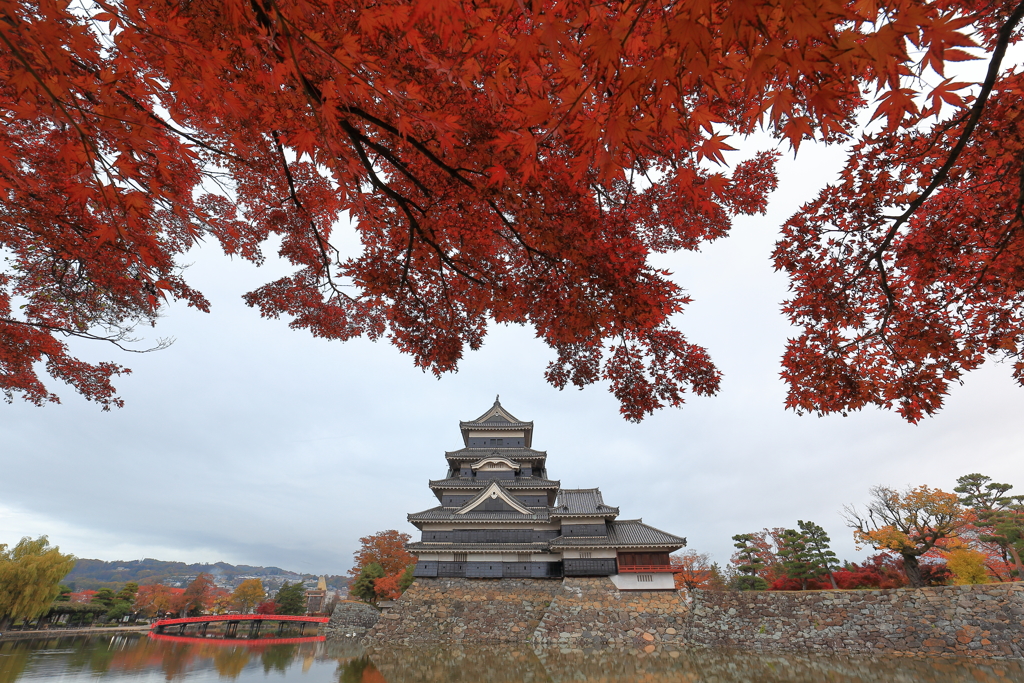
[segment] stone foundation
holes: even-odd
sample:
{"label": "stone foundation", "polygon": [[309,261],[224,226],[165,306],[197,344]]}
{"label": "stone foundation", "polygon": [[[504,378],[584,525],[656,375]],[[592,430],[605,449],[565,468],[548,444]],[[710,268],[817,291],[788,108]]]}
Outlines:
{"label": "stone foundation", "polygon": [[323,628],[322,633],[331,639],[354,638],[361,638],[377,623],[381,616],[381,612],[369,604],[353,601],[344,601],[337,604],[327,625]]}
{"label": "stone foundation", "polygon": [[913,589],[791,592],[694,592],[691,597],[676,591],[618,591],[608,578],[567,578],[563,580],[521,579],[418,579],[366,634],[367,644],[416,643],[530,643],[537,647],[554,647],[564,653],[609,649],[627,649],[650,654],[697,647],[731,648],[760,651],[916,656],[1024,657],[1024,583],[1012,583]]}
{"label": "stone foundation", "polygon": [[682,633],[687,615],[686,599],[677,591],[619,591],[608,577],[595,578],[566,578],[544,617],[533,634],[533,642],[540,646],[555,646],[567,650],[637,647],[647,652],[653,652],[663,643],[680,644],[684,643]]}
{"label": "stone foundation", "polygon": [[772,651],[791,651],[935,656],[1024,657],[1024,582],[964,586],[950,586],[916,589],[788,592],[695,592],[685,634],[688,644]]}
{"label": "stone foundation", "polygon": [[388,609],[366,637],[366,643],[420,643],[441,642],[514,643],[528,640],[562,585],[561,580],[521,579],[418,578],[393,606]]}

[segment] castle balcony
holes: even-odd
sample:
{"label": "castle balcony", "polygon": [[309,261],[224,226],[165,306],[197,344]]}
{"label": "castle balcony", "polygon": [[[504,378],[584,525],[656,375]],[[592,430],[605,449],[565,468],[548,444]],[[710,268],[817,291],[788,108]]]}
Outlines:
{"label": "castle balcony", "polygon": [[676,565],[625,565],[619,564],[618,569],[619,573],[682,573],[683,567]]}

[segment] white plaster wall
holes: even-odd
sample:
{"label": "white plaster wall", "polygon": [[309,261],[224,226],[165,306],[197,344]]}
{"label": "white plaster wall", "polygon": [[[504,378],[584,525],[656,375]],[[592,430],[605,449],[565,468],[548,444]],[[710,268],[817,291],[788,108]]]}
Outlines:
{"label": "white plaster wall", "polygon": [[527,527],[528,520],[517,520],[504,523],[489,522],[489,523],[468,520],[456,526],[450,523],[442,524],[423,524],[423,530],[436,531],[450,531],[458,529],[505,529],[509,530],[518,529],[541,530],[557,530],[561,528],[558,524],[550,523],[530,523]]}
{"label": "white plaster wall", "polygon": [[[631,572],[626,574],[617,574],[610,577],[614,585],[620,590],[662,590],[675,588],[673,574],[669,573],[637,574]],[[640,576],[651,577],[652,581],[639,581]]]}
{"label": "white plaster wall", "polygon": [[563,551],[562,556],[565,558],[577,559],[583,557],[582,553],[590,552],[589,559],[603,559],[614,558],[618,555],[614,549],[582,549],[580,550]]}
{"label": "white plaster wall", "polygon": [[[467,430],[469,437],[520,437],[525,438],[525,431],[515,431],[475,430]],[[495,448],[501,448],[507,446],[495,446]],[[486,447],[476,447],[479,448],[488,448]]]}

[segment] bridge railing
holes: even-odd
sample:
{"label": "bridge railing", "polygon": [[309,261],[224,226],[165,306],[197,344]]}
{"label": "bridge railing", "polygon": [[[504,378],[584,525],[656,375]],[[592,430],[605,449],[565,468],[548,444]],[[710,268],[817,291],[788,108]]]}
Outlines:
{"label": "bridge railing", "polygon": [[251,621],[255,620],[266,621],[316,623],[329,623],[329,617],[318,617],[299,615],[275,615],[253,614],[226,614],[222,615],[205,615],[201,616],[165,619],[158,620],[151,625],[151,630],[160,627],[184,624],[221,622],[221,621],[232,622]]}

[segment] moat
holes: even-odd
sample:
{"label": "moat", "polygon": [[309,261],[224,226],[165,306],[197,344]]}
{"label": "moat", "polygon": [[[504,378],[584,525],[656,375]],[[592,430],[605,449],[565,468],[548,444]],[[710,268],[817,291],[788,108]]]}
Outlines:
{"label": "moat", "polygon": [[312,640],[286,643],[236,642],[150,638],[140,634],[0,641],[0,683],[55,681],[70,683],[129,681],[250,682],[282,679],[299,683],[438,683],[488,681],[495,683],[573,682],[594,683],[744,683],[751,681],[770,683],[874,683],[1024,681],[1024,663],[1019,661],[851,656],[847,657],[766,654],[700,649],[645,655],[641,653],[594,651],[576,654],[528,647],[492,647],[448,646],[433,648],[390,647],[370,649],[334,642]]}

